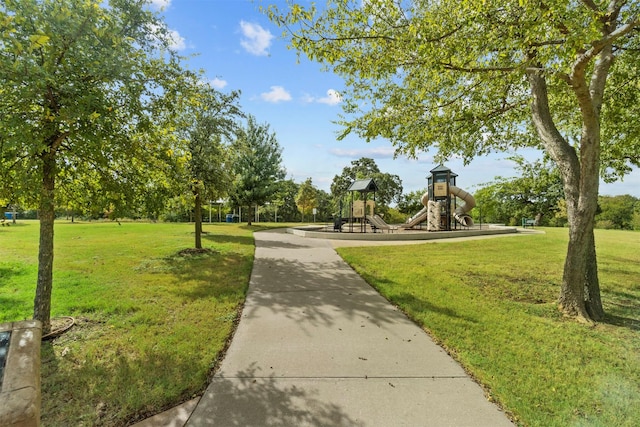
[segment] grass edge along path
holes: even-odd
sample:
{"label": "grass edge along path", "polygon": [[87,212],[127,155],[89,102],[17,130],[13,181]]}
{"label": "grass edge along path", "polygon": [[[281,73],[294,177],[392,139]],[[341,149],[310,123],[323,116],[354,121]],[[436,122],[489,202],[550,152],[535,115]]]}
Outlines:
{"label": "grass edge along path", "polygon": [[[56,227],[52,316],[75,316],[77,324],[70,331],[42,345],[42,423],[47,426],[124,426],[167,409],[202,393],[208,384],[208,379],[223,355],[246,295],[254,256],[253,231],[264,229],[266,225],[220,224],[204,224],[203,246],[209,250],[201,253],[183,250],[193,247],[193,224],[114,222],[74,223],[57,220]],[[0,246],[0,322],[31,318],[37,273],[38,222],[23,221],[1,232],[2,240],[12,243]]]}
{"label": "grass edge along path", "polygon": [[422,327],[466,368],[487,391],[488,397],[502,406],[517,424],[529,426],[640,426],[640,275],[640,233],[597,230],[596,234],[603,299],[608,316],[606,321],[591,328],[562,317],[556,307],[566,246],[566,229],[547,229],[546,234],[499,239],[389,247],[341,248],[337,251],[363,278]]}

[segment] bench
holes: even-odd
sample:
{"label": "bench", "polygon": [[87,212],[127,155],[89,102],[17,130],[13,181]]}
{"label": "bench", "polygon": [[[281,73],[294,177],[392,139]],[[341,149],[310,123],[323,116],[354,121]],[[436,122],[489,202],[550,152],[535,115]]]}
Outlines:
{"label": "bench", "polygon": [[525,228],[529,227],[533,228],[535,224],[535,220],[533,219],[526,218],[522,218],[522,227]]}

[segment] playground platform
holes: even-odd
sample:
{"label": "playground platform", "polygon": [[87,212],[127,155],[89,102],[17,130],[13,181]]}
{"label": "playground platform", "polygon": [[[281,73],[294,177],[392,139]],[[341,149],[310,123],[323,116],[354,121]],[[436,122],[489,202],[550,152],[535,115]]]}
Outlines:
{"label": "playground platform", "polygon": [[519,229],[515,227],[510,227],[490,224],[450,231],[430,231],[417,229],[404,229],[400,228],[389,230],[375,232],[369,227],[365,228],[366,232],[360,232],[361,228],[360,224],[354,224],[352,228],[349,224],[343,225],[342,232],[334,231],[332,226],[326,225],[311,225],[289,228],[288,227],[287,232],[300,237],[334,240],[378,241],[385,242],[398,241],[396,242],[419,241],[458,238],[469,238],[481,236],[491,236],[518,233]]}

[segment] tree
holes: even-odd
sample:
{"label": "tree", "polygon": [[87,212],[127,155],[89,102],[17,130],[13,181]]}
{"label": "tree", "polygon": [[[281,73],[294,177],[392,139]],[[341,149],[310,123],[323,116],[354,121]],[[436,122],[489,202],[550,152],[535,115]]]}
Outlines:
{"label": "tree", "polygon": [[301,213],[302,215],[302,222],[306,221],[305,220],[305,214],[311,215],[314,208],[317,208],[318,200],[318,193],[317,189],[313,186],[312,182],[312,178],[308,178],[304,183],[300,185],[299,190],[296,197],[296,205]]}
{"label": "tree", "polygon": [[170,150],[154,120],[160,116],[171,116],[173,108],[181,102],[180,90],[185,73],[175,53],[170,50],[170,37],[166,27],[156,15],[145,9],[145,1],[112,0],[108,3],[95,0],[4,0],[0,6],[0,29],[2,36],[0,47],[0,149],[2,194],[10,194],[12,199],[39,205],[40,231],[37,283],[33,318],[42,321],[44,331],[50,330],[56,179],[63,175],[82,179],[85,172],[101,179],[101,189],[110,184],[118,184],[119,194],[126,194],[127,189],[142,187],[146,171],[164,158]]}
{"label": "tree", "polygon": [[[235,178],[230,196],[233,201],[239,206],[245,206],[249,208],[263,204],[271,198],[278,190],[278,182],[284,178],[286,172],[282,166],[281,150],[274,133],[270,133],[268,124],[259,125],[253,116],[249,116],[246,127],[240,130],[238,137],[233,145]],[[251,225],[251,215],[248,215],[248,225]]]}
{"label": "tree", "polygon": [[401,213],[407,215],[412,215],[419,211],[424,207],[421,201],[422,196],[427,192],[426,187],[425,189],[413,191],[407,194],[403,194],[400,200],[397,205],[397,210]]}
{"label": "tree", "polygon": [[202,249],[202,198],[217,199],[226,193],[230,187],[232,172],[227,148],[223,143],[223,137],[230,139],[237,129],[236,118],[244,116],[237,104],[240,92],[232,92],[228,95],[217,91],[206,84],[200,83],[195,96],[186,110],[185,122],[187,154],[186,159],[186,170],[194,202],[195,238],[195,249]]}
{"label": "tree", "polygon": [[598,227],[625,230],[634,230],[634,214],[636,211],[636,206],[639,206],[640,200],[630,195],[620,195],[618,196],[600,196],[599,201],[599,212],[596,217]]}
{"label": "tree", "polygon": [[517,163],[516,169],[519,176],[510,178],[496,177],[493,182],[486,185],[476,193],[476,204],[481,210],[487,221],[505,223],[516,225],[520,223],[521,218],[535,218],[536,224],[540,225],[545,221],[554,217],[560,199],[564,197],[562,186],[562,181],[557,169],[548,159],[539,160],[532,162],[527,162],[522,156],[515,156],[510,158]]}
{"label": "tree", "polygon": [[345,196],[349,187],[358,179],[374,179],[378,188],[376,195],[377,212],[383,213],[391,202],[400,202],[402,194],[402,182],[398,175],[390,174],[381,172],[374,159],[364,157],[357,160],[352,161],[350,166],[345,167],[340,175],[334,176],[330,189],[335,200],[339,200]]}
{"label": "tree", "polygon": [[346,78],[346,89],[342,95],[345,111],[343,137],[352,131],[367,139],[387,138],[397,147],[397,153],[412,156],[431,147],[437,147],[439,161],[457,155],[469,162],[473,157],[493,151],[524,147],[542,148],[556,164],[562,178],[569,222],[569,239],[558,306],[566,314],[588,322],[604,317],[600,294],[593,229],[601,171],[617,177],[640,164],[640,121],[632,119],[640,114],[640,83],[637,66],[640,54],[640,3],[631,0],[522,2],[513,0],[414,2],[391,0],[330,0],[323,11],[294,4],[284,13],[272,6],[269,10],[270,19],[284,27],[294,48]]}
{"label": "tree", "polygon": [[299,221],[298,208],[295,200],[299,190],[300,185],[296,183],[291,179],[287,179],[279,182],[277,187],[278,187],[272,199],[271,205],[273,208],[274,220],[290,222]]}
{"label": "tree", "polygon": [[334,208],[331,195],[325,191],[321,189],[316,188],[317,203],[316,205],[317,209],[316,220],[319,221],[327,221],[333,219],[334,213]]}

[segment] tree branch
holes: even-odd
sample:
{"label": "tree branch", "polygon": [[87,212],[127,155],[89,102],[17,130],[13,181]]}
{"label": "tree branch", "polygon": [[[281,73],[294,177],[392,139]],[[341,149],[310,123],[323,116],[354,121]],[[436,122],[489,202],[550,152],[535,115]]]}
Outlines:
{"label": "tree branch", "polygon": [[515,66],[505,67],[464,67],[456,66],[450,63],[440,63],[445,69],[453,71],[458,71],[470,73],[476,73],[499,72],[512,72],[520,68]]}

